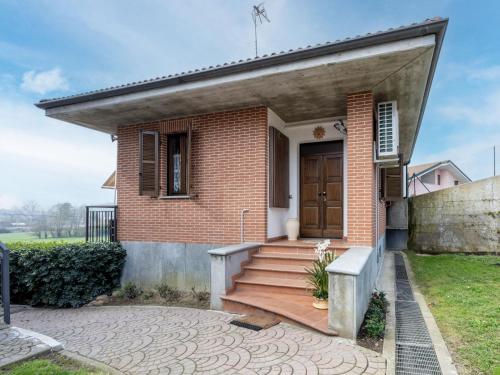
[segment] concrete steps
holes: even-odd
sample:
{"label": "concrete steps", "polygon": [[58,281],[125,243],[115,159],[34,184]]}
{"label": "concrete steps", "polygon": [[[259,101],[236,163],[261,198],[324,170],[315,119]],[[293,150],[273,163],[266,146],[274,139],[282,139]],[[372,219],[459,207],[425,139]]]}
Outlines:
{"label": "concrete steps", "polygon": [[[250,314],[248,313],[272,314],[286,321],[292,321],[330,335],[336,335],[336,333],[328,329],[328,313],[324,310],[319,310],[312,307],[313,300],[307,278],[306,268],[311,267],[316,257],[314,250],[314,242],[308,243],[303,242],[288,244],[277,242],[262,245],[258,251],[252,255],[250,261],[243,266],[241,275],[235,279],[232,292],[222,298],[224,305],[224,310],[236,313]],[[340,255],[348,247],[335,245],[336,254]]]}

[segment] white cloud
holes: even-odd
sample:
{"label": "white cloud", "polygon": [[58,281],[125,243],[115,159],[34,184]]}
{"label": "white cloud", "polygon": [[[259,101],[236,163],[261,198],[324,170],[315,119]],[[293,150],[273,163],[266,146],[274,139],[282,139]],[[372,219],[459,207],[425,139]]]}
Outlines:
{"label": "white cloud", "polygon": [[64,201],[75,203],[97,203],[112,202],[113,196],[107,191],[103,191],[100,187],[105,178],[116,168],[116,143],[111,143],[108,136],[82,127],[71,125],[44,116],[42,111],[36,108],[32,104],[14,100],[7,100],[0,97],[0,162],[0,170],[4,178],[0,187],[1,195],[1,207],[11,207],[30,198],[45,206]]}
{"label": "white cloud", "polygon": [[471,95],[462,96],[460,99],[456,98],[449,103],[437,109],[438,118],[436,122],[440,128],[435,130],[436,134],[441,137],[441,142],[434,148],[435,152],[428,152],[412,162],[416,164],[441,160],[453,160],[471,179],[480,179],[493,175],[493,146],[497,145],[497,151],[500,147],[500,87],[478,99]]}
{"label": "white cloud", "polygon": [[482,68],[475,68],[469,69],[468,73],[468,77],[471,79],[476,80],[485,80],[487,81],[496,80],[500,79],[500,65],[495,65],[491,66]]}
{"label": "white cloud", "polygon": [[52,91],[61,91],[68,90],[69,86],[66,80],[63,76],[61,71],[58,67],[50,70],[40,72],[32,71],[34,70],[24,73],[22,82],[21,87],[24,90],[41,94],[45,94]]}
{"label": "white cloud", "polygon": [[487,128],[500,126],[500,89],[498,89],[485,96],[483,99],[478,102],[471,98],[464,98],[460,101],[448,104],[438,109],[439,113],[449,120],[458,121],[465,127],[469,126],[470,124],[479,125]]}

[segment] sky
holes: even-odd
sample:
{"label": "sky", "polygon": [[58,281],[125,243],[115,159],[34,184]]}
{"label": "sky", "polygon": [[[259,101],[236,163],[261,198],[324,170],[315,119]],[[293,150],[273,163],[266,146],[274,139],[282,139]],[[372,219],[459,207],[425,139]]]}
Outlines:
{"label": "sky", "polygon": [[[0,208],[11,208],[33,199],[45,207],[67,201],[76,204],[99,204],[113,202],[113,193],[99,188],[116,166],[116,147],[109,135],[48,118],[32,104],[43,98],[58,97],[246,58],[254,55],[253,25],[250,11],[256,1],[237,0],[185,1],[163,0],[38,0],[34,1],[0,0]],[[423,0],[419,1],[360,1],[266,0],[265,5],[271,23],[259,26],[259,54],[314,44],[418,22],[435,16],[448,17],[450,21],[413,157],[412,164],[451,159],[473,180],[493,175],[493,145],[497,145],[497,164],[500,164],[500,29],[500,1]]]}

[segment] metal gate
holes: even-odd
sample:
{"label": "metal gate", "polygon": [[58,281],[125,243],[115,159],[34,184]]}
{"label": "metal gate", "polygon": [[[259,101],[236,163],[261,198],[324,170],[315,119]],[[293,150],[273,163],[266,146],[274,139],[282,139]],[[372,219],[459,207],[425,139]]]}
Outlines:
{"label": "metal gate", "polygon": [[5,324],[10,324],[10,289],[9,266],[9,250],[4,244],[0,242],[0,252],[1,274],[0,278],[1,282],[1,304],[2,308],[0,312],[2,315],[2,319]]}

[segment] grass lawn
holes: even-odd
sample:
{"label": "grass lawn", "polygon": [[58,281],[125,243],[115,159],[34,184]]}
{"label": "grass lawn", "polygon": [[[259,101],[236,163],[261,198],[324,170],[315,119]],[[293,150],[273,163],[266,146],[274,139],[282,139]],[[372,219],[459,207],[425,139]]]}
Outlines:
{"label": "grass lawn", "polygon": [[0,233],[0,241],[5,243],[22,241],[37,242],[61,241],[66,242],[82,242],[86,239],[83,237],[59,238],[48,237],[47,239],[40,239],[33,234],[35,233],[27,232],[18,232],[14,233]]}
{"label": "grass lawn", "polygon": [[100,375],[104,373],[90,368],[78,362],[63,356],[54,353],[52,354],[46,355],[39,358],[25,361],[15,364],[6,368],[0,369],[0,374],[21,375]]}
{"label": "grass lawn", "polygon": [[418,255],[413,252],[407,252],[419,286],[456,361],[459,365],[459,372],[467,374],[500,374],[500,257],[494,256],[443,255],[429,256]]}

